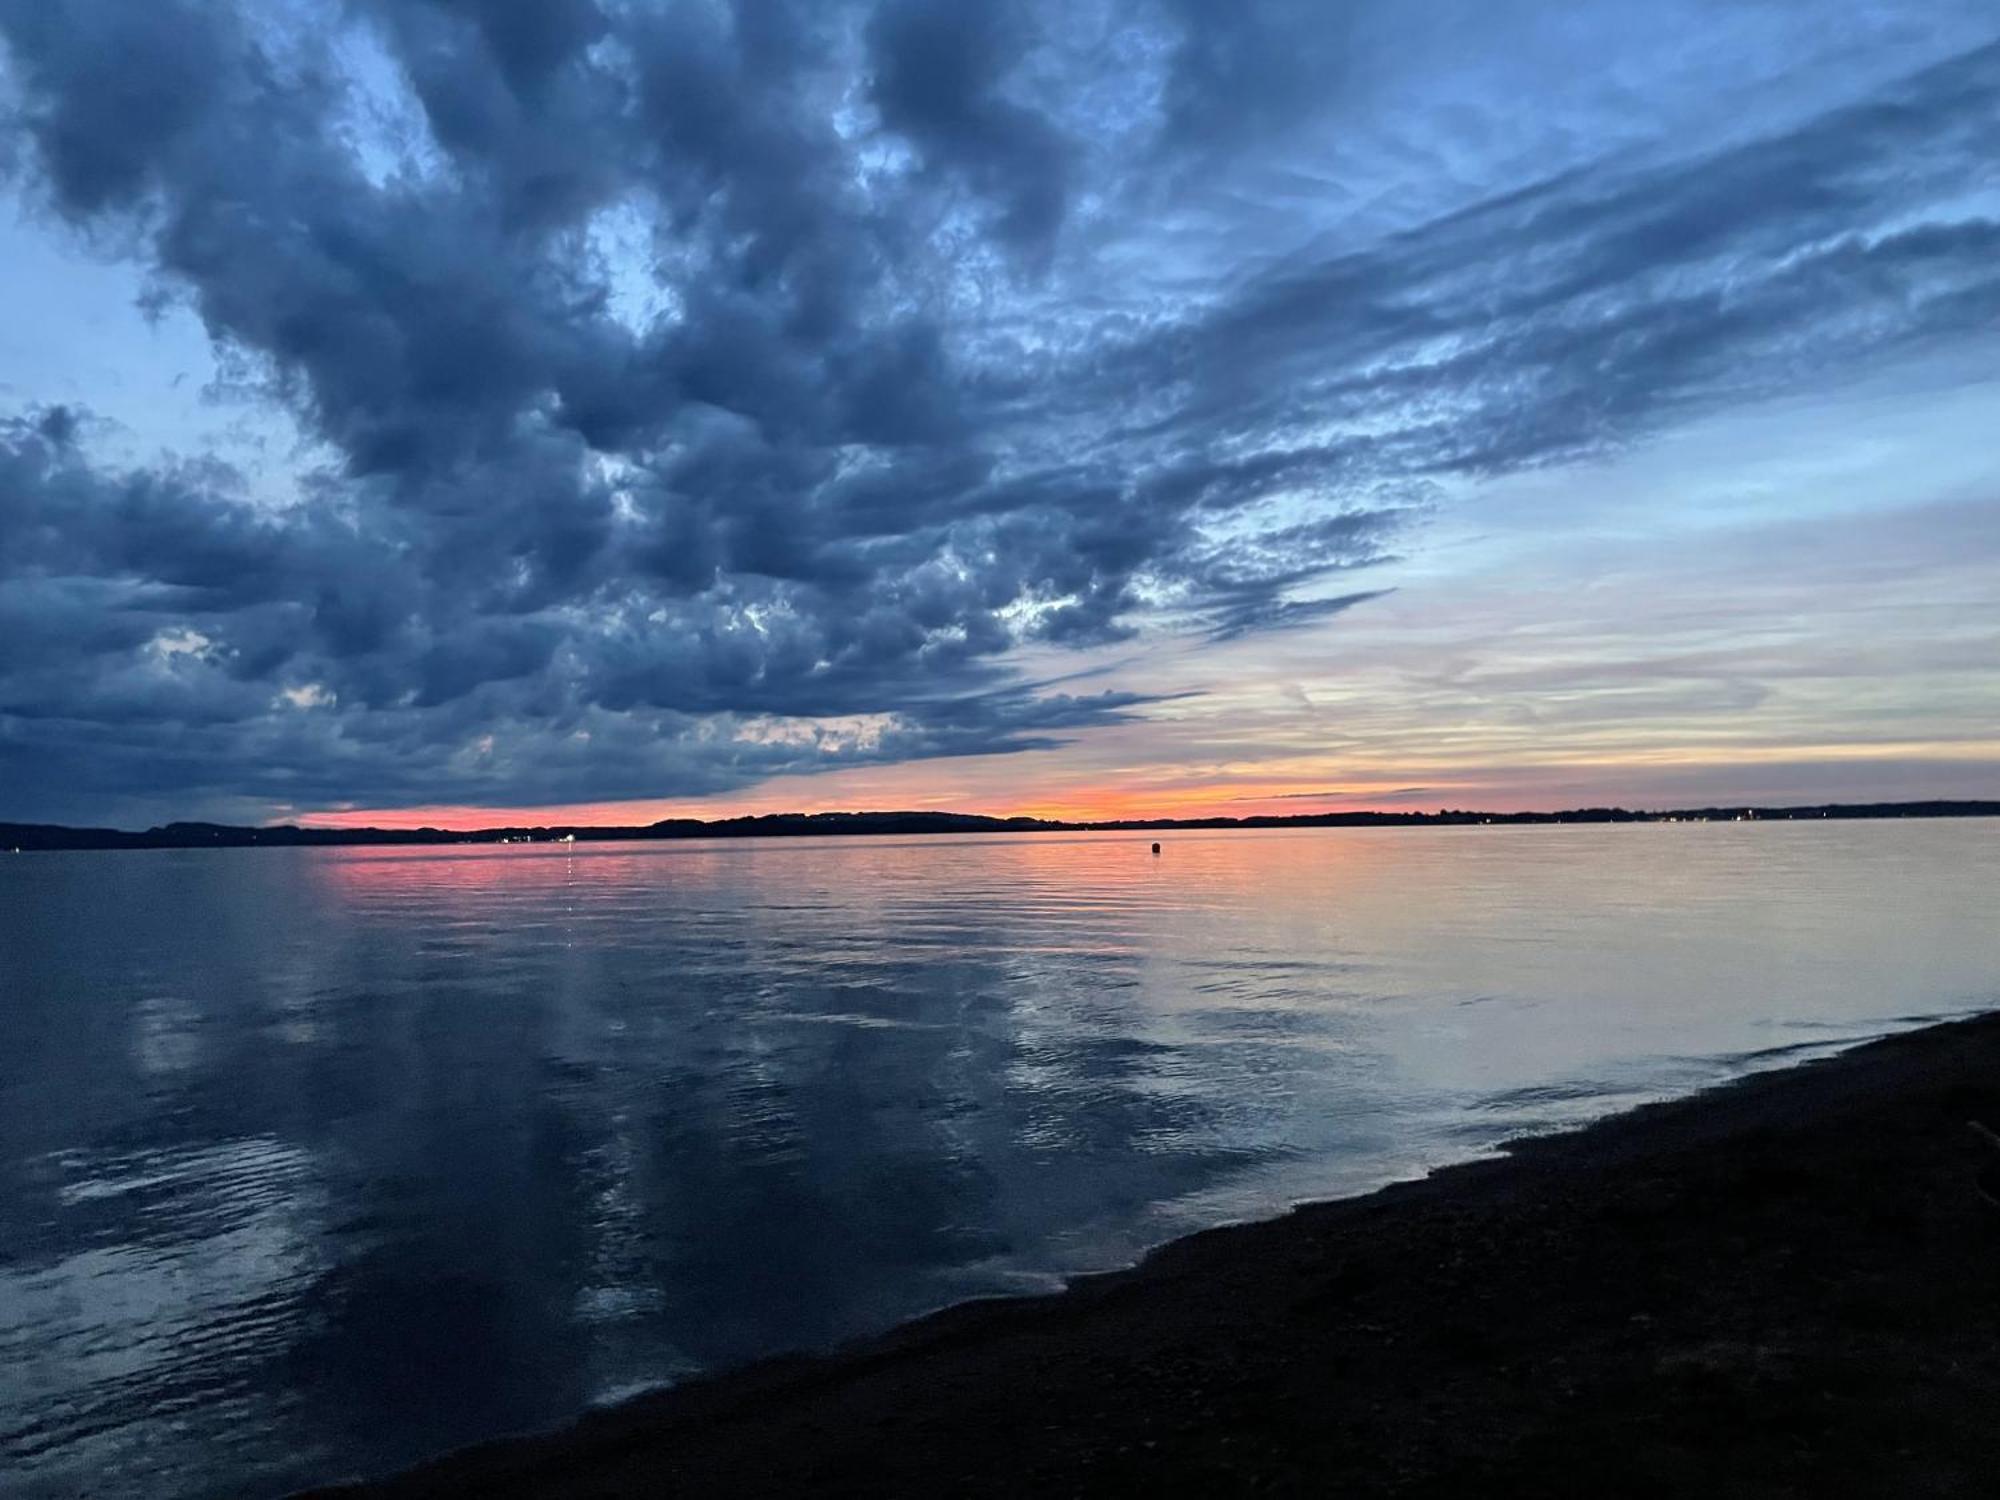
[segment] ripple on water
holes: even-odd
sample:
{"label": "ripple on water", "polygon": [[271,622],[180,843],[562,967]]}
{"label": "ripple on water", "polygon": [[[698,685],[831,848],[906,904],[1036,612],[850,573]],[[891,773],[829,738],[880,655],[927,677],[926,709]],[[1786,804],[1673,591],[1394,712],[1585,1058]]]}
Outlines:
{"label": "ripple on water", "polygon": [[0,1465],[15,1488],[170,1499],[271,1490],[404,1463],[446,1445],[564,1420],[600,1398],[785,1349],[820,1345],[962,1297],[1048,1287],[1060,1273],[1121,1263],[1166,1236],[1465,1158],[1507,1139],[1998,1000],[2000,840],[1974,825],[1856,824],[1177,835],[1164,861],[1125,836],[431,850],[290,850],[41,857],[0,862]]}

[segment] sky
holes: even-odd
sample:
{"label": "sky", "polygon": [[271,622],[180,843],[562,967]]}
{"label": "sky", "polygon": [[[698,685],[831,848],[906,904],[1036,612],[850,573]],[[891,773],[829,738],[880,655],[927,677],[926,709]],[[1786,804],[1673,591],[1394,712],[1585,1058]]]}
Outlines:
{"label": "sky", "polygon": [[929,808],[1081,816],[2000,797],[2000,20],[1989,2],[1317,0],[323,0],[0,0],[0,819],[144,826],[177,818],[334,823],[630,822],[796,809]]}

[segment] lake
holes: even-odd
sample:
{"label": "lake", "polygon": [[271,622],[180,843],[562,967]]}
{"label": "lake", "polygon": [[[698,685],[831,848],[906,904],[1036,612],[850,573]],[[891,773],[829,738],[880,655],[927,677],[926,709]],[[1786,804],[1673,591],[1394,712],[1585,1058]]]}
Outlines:
{"label": "lake", "polygon": [[598,1402],[782,1350],[822,1347],[964,1297],[1043,1289],[1192,1229],[1362,1189],[1546,1129],[1898,1028],[2000,1003],[2000,822],[1962,821],[1410,829],[0,855],[0,1488],[27,1495],[247,1496],[396,1466],[468,1441],[557,1423]]}

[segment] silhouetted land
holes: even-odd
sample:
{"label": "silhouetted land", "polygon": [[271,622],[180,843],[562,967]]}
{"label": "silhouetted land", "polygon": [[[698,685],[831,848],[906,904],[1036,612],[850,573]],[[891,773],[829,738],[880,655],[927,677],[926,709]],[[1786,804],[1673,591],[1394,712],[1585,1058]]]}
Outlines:
{"label": "silhouetted land", "polygon": [[1991,1496],[2000,1470],[2000,1272],[2000,1152],[1966,1124],[2000,1121],[2000,1015],[1929,1028],[1510,1150],[1370,1195],[1176,1241],[1131,1271],[1087,1279],[1059,1296],[969,1304],[826,1357],[784,1359],[642,1399],[543,1438],[491,1445],[350,1493],[350,1500],[418,1497],[1135,1494],[1487,1496]]}
{"label": "silhouetted land", "polygon": [[1920,818],[2000,816],[2000,801],[1924,801],[1870,804],[1829,804],[1806,807],[1718,807],[1638,811],[1615,807],[1503,813],[1445,809],[1436,812],[1354,811],[1299,815],[1075,822],[930,811],[788,813],[714,820],[676,819],[631,826],[521,826],[472,830],[303,828],[291,825],[253,827],[177,822],[141,831],[0,822],[0,848],[21,850],[293,846],[486,844],[518,842],[659,840],[709,838],[1290,828],[1577,824],[1701,821]]}

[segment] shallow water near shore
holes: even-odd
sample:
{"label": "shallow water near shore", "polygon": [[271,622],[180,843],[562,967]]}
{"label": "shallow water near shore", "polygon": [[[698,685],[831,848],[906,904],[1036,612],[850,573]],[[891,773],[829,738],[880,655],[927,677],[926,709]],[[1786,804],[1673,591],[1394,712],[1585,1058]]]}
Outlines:
{"label": "shallow water near shore", "polygon": [[1121,835],[39,855],[0,860],[0,1472],[28,1494],[249,1495],[396,1466],[468,1441],[559,1422],[592,1403],[784,1349],[819,1347],[965,1297],[1048,1287],[1064,1272],[1119,1264],[1175,1233],[1372,1186],[1495,1144],[1932,1018],[2000,1004],[2000,824],[1971,821],[1219,832]]}

